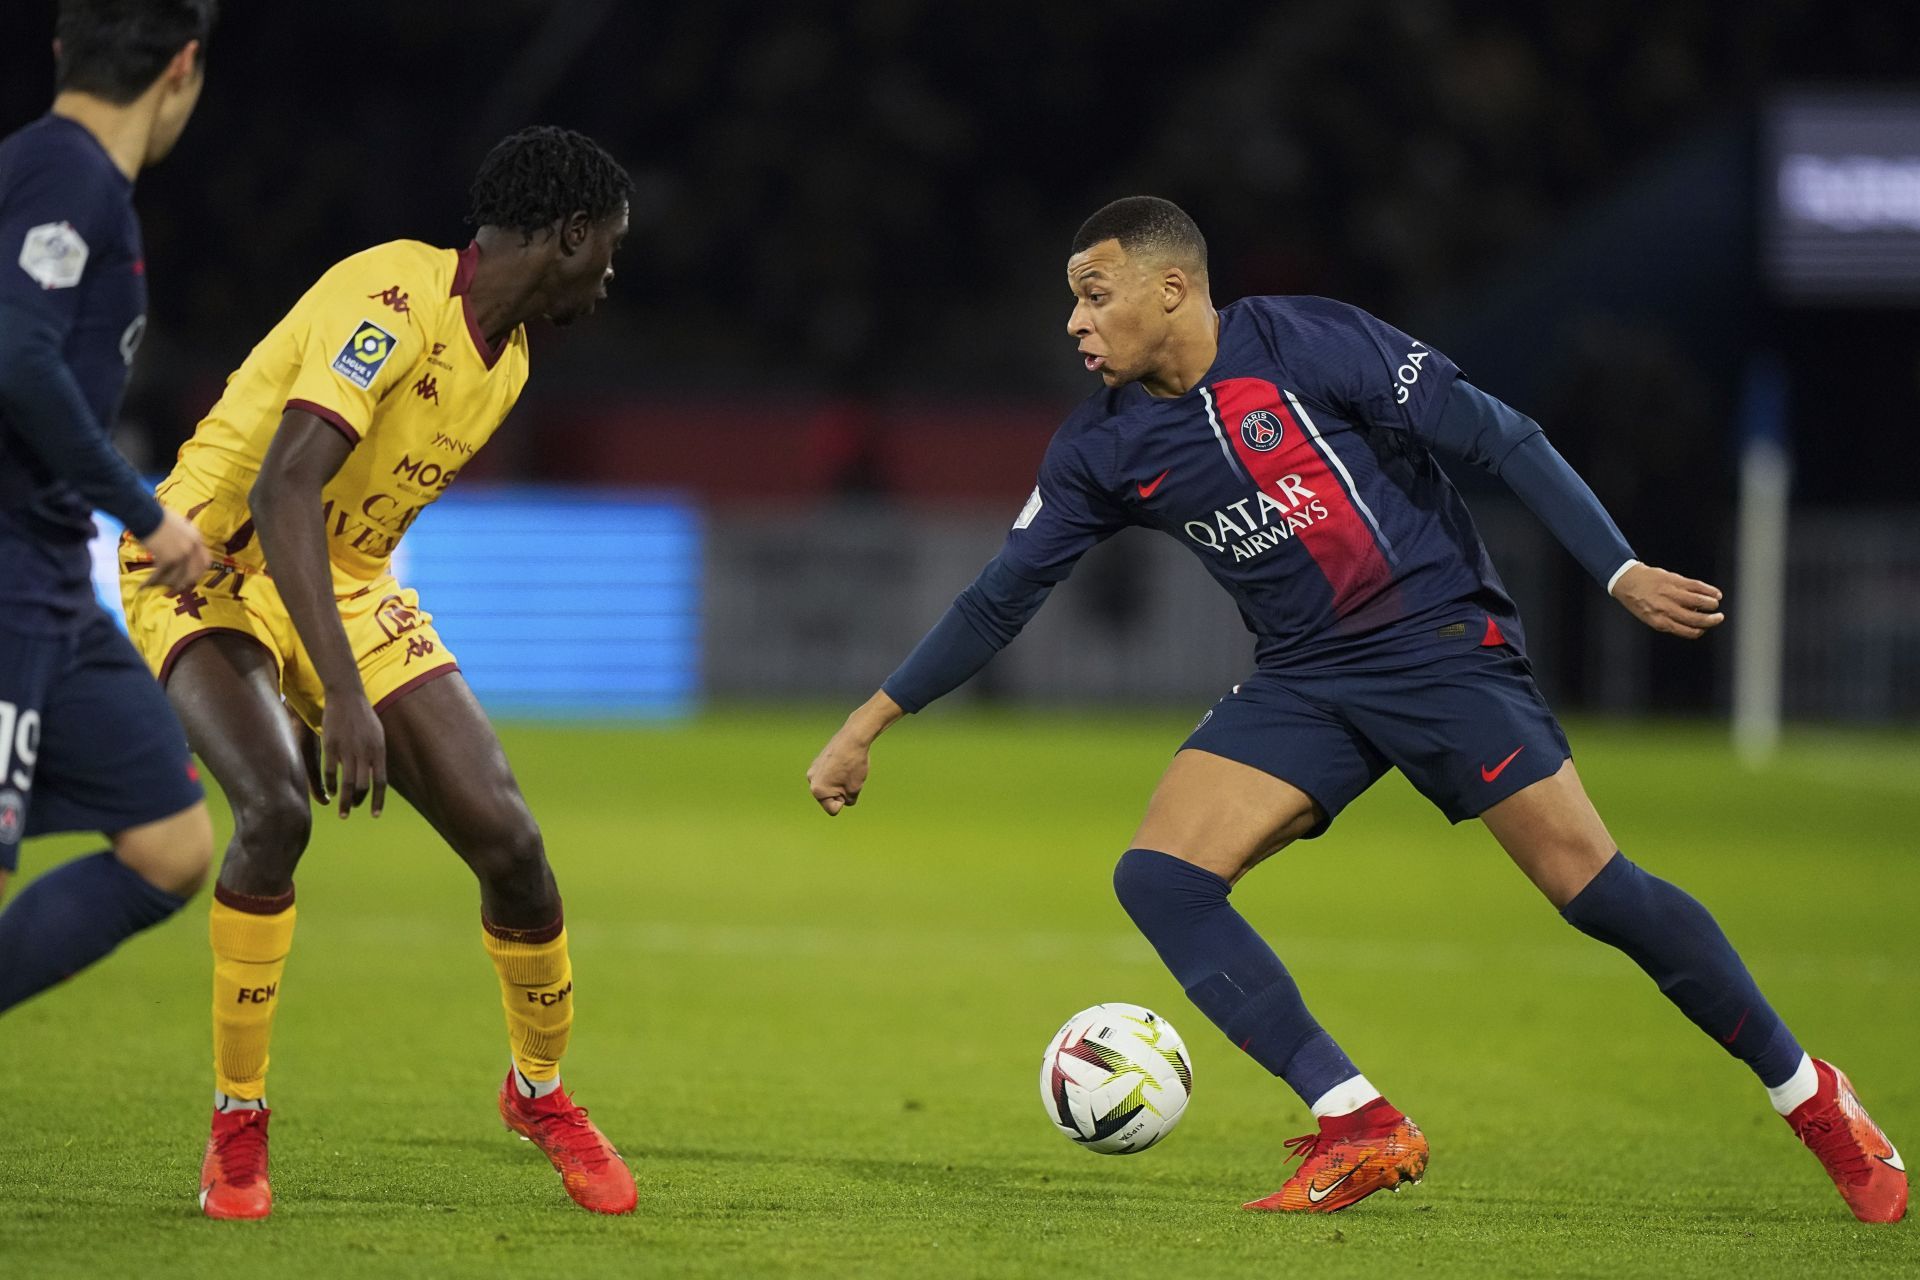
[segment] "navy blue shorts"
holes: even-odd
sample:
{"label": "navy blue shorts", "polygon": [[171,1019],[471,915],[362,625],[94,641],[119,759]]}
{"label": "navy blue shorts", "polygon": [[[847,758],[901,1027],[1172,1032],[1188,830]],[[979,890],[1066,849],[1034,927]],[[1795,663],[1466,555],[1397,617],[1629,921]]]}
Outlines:
{"label": "navy blue shorts", "polygon": [[1382,671],[1258,672],[1216,704],[1182,746],[1236,760],[1305,790],[1327,815],[1308,836],[1321,835],[1343,808],[1391,768],[1397,768],[1454,823],[1472,817],[1527,786],[1553,775],[1571,755],[1565,735],[1536,687],[1526,657],[1503,645],[1462,649],[1409,668]]}
{"label": "navy blue shorts", "polygon": [[69,623],[47,624],[34,634],[0,627],[0,871],[17,867],[19,842],[26,837],[65,831],[95,831],[111,834],[179,813],[203,798],[182,728],[144,661],[105,610],[95,604]]}

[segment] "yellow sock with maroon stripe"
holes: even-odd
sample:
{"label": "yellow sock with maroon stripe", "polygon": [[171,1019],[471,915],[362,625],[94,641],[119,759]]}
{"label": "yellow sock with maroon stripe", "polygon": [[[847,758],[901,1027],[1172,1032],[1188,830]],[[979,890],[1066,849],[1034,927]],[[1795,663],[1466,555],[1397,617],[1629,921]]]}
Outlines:
{"label": "yellow sock with maroon stripe", "polygon": [[557,917],[550,926],[532,930],[507,929],[483,918],[483,939],[499,975],[512,1055],[516,1068],[528,1081],[538,1084],[557,1079],[559,1061],[567,1047],[573,1016],[573,980],[563,919]]}
{"label": "yellow sock with maroon stripe", "polygon": [[214,960],[213,989],[213,1038],[217,1089],[234,1099],[257,1101],[264,1097],[269,1042],[282,974],[292,941],[296,914],[291,890],[281,897],[266,898],[241,895],[216,885],[209,927]]}

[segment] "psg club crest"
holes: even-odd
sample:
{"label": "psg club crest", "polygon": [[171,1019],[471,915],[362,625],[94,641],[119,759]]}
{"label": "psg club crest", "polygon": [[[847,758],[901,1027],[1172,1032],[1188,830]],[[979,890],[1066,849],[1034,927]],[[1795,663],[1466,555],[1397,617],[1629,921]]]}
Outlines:
{"label": "psg club crest", "polygon": [[25,798],[17,791],[10,788],[0,791],[0,844],[10,845],[19,843],[24,833],[25,809]]}
{"label": "psg club crest", "polygon": [[1262,409],[1246,414],[1241,421],[1241,433],[1244,441],[1249,448],[1262,452],[1271,451],[1281,443],[1283,435],[1282,421],[1272,412]]}

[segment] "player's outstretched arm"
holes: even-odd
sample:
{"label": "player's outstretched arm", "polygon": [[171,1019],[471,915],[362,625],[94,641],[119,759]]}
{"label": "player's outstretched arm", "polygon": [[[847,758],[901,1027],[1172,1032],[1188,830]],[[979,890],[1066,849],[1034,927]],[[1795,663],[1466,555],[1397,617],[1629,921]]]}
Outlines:
{"label": "player's outstretched arm", "polygon": [[290,409],[283,417],[250,494],[251,508],[270,572],[325,690],[321,736],[322,779],[328,800],[337,798],[340,818],[370,796],[370,813],[377,818],[384,808],[386,777],[383,728],[368,699],[335,600],[321,492],[346,459],[353,445],[338,429],[310,412]]}
{"label": "player's outstretched arm", "polygon": [[198,581],[211,566],[210,556],[198,532],[179,515],[164,510],[132,467],[119,455],[91,410],[62,353],[64,335],[55,320],[11,303],[0,302],[0,407],[41,463],[95,507],[118,518],[154,557],[151,585],[178,591]]}
{"label": "player's outstretched arm", "polygon": [[153,569],[142,589],[162,589],[182,592],[196,583],[211,569],[211,555],[199,530],[178,512],[163,506],[161,524],[137,540],[153,559]]}
{"label": "player's outstretched arm", "polygon": [[1023,628],[1051,592],[1053,584],[1026,578],[1005,566],[1004,554],[990,563],[872,698],[855,711],[817,756],[807,775],[812,794],[830,816],[856,801],[868,774],[868,752],[875,738],[903,715],[918,711],[971,678]]}
{"label": "player's outstretched arm", "polygon": [[1593,491],[1551,444],[1536,422],[1461,379],[1452,384],[1432,432],[1431,443],[1442,451],[1471,462],[1500,477],[1605,589],[1644,624],[1668,634],[1695,639],[1723,621],[1720,590],[1710,584],[1640,563]]}
{"label": "player's outstretched arm", "polygon": [[856,709],[817,755],[807,771],[807,779],[813,797],[829,815],[835,815],[843,808],[856,803],[869,773],[869,754],[872,743],[887,728],[907,713],[882,689]]}

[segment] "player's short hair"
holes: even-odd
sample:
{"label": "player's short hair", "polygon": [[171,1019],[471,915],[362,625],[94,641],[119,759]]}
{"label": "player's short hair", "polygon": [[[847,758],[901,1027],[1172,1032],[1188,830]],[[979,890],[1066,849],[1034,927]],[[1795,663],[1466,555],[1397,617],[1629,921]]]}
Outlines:
{"label": "player's short hair", "polygon": [[200,41],[200,58],[204,61],[208,38],[217,17],[217,0],[59,0],[55,33],[60,48],[56,60],[56,89],[86,93],[123,105],[136,100],[154,84],[174,57],[191,41]]}
{"label": "player's short hair", "polygon": [[494,146],[482,162],[470,190],[469,224],[519,230],[525,239],[580,210],[594,222],[611,216],[629,201],[634,186],[628,173],[609,153],[584,134],[553,126],[530,126],[509,135]]}
{"label": "player's short hair", "polygon": [[1107,240],[1117,240],[1122,250],[1131,256],[1145,251],[1194,268],[1203,275],[1207,269],[1207,249],[1205,239],[1192,218],[1175,203],[1157,196],[1132,196],[1110,202],[1086,220],[1075,235],[1070,253],[1077,254]]}

